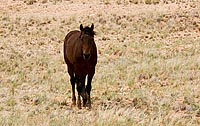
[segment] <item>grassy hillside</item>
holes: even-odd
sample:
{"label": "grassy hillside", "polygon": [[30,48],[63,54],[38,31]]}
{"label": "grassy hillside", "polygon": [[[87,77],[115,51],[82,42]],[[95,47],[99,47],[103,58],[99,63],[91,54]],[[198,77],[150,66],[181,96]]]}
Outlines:
{"label": "grassy hillside", "polygon": [[[200,124],[200,30],[200,5],[198,1],[189,2],[185,1],[180,2],[174,1],[122,0],[113,1],[109,0],[85,0],[81,1],[59,0],[3,0],[0,5],[0,80],[0,125],[17,126],[27,125],[60,126],[68,125],[71,126],[86,126],[90,125],[95,126],[115,126],[140,125],[144,126],[167,125],[172,126],[193,125],[195,126]],[[71,30],[79,29],[81,22],[84,26],[94,23],[96,34],[95,39],[98,49],[98,63],[92,85],[92,110],[71,108],[71,86],[69,82],[69,78],[63,56],[63,40],[66,34]]]}

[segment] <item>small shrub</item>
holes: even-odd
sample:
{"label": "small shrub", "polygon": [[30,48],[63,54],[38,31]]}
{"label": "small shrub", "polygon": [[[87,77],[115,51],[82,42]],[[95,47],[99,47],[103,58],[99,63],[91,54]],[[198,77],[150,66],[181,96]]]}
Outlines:
{"label": "small shrub", "polygon": [[159,4],[160,2],[160,0],[153,0],[153,2],[152,0],[153,4]]}
{"label": "small shrub", "polygon": [[103,0],[102,2],[107,5],[111,3],[110,2],[109,0]]}
{"label": "small shrub", "polygon": [[139,2],[139,0],[129,0],[130,3],[138,4]]}
{"label": "small shrub", "polygon": [[31,5],[37,2],[36,0],[24,0],[24,3],[28,4],[26,5]]}
{"label": "small shrub", "polygon": [[145,0],[145,4],[159,4],[160,0]]}
{"label": "small shrub", "polygon": [[151,0],[145,0],[145,4],[152,4]]}
{"label": "small shrub", "polygon": [[14,100],[16,99],[10,98],[12,99],[8,99],[6,103],[8,107],[9,106],[14,106],[18,103]]}

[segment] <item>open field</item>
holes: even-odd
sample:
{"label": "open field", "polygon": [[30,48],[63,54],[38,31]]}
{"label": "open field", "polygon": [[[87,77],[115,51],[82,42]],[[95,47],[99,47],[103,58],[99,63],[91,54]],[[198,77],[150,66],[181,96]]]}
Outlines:
{"label": "open field", "polygon": [[[151,4],[146,0],[139,3],[135,0],[78,0],[75,2],[71,0],[1,0],[0,5],[0,115],[0,125],[5,126],[71,126],[127,126],[131,125],[152,126],[195,126],[200,125],[200,8],[200,2],[196,0],[191,2],[184,0],[180,2],[154,0]],[[94,24],[96,33],[95,40],[98,50],[98,63],[96,69],[96,73],[93,80],[91,96],[92,100],[92,110],[71,108],[71,87],[66,65],[63,56],[63,41],[66,34],[71,30],[79,29],[81,22],[84,26]]]}

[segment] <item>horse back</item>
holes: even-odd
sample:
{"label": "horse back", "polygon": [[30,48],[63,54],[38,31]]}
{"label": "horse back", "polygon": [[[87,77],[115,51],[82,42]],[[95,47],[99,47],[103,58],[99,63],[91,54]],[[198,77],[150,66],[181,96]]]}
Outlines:
{"label": "horse back", "polygon": [[75,34],[80,34],[80,31],[76,30],[72,31],[70,31],[66,36],[64,41],[66,41],[71,37],[77,35]]}
{"label": "horse back", "polygon": [[73,59],[73,54],[74,56],[73,51],[74,53],[73,49],[75,45],[76,40],[77,40],[80,35],[80,31],[76,30],[72,31],[70,31],[66,36],[64,40],[64,58],[66,63],[69,64],[71,63],[72,65]]}

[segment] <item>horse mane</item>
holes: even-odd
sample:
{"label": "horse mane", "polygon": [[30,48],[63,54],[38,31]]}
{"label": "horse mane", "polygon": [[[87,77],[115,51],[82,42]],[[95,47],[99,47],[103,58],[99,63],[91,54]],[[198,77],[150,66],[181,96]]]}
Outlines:
{"label": "horse mane", "polygon": [[94,37],[95,33],[92,28],[91,28],[87,26],[85,28],[84,27],[82,31],[85,32],[83,33],[89,35],[93,37]]}

